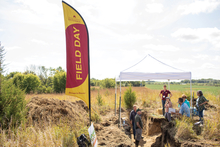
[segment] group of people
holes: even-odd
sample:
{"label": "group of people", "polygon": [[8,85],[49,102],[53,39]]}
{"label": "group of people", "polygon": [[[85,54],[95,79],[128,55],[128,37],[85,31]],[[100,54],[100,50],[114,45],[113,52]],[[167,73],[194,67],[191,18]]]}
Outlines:
{"label": "group of people", "polygon": [[[178,110],[174,112],[169,112],[169,108],[172,108],[172,103],[170,99],[172,97],[172,93],[168,90],[166,89],[166,85],[164,85],[164,89],[160,92],[159,96],[161,99],[162,100],[163,114],[168,121],[171,121],[171,114],[182,115],[186,115],[184,116],[190,117],[190,104],[188,100],[187,101],[187,97],[184,93],[181,98],[178,99],[178,103],[179,103],[178,107],[180,107],[179,112]],[[196,106],[199,116],[201,123],[203,123],[203,112],[205,108],[205,104],[209,102],[208,101],[203,95],[202,91],[198,90],[200,91],[197,91],[197,95],[198,97],[196,101]],[[170,94],[170,96],[167,95]]]}
{"label": "group of people", "polygon": [[[166,85],[164,85],[164,89],[160,91],[159,97],[161,98],[162,102],[163,112],[163,116],[169,121],[171,121],[171,114],[175,114],[180,116],[184,115],[188,117],[190,117],[190,104],[188,100],[187,101],[187,97],[184,93],[178,100],[179,106],[178,104],[179,110],[180,111],[171,112],[170,113],[169,108],[172,108],[172,104],[171,100],[172,94],[169,90],[166,89]],[[132,125],[133,133],[135,141],[136,146],[138,146],[140,141],[142,137],[142,133],[143,125],[141,118],[141,109],[137,108],[136,104],[135,106],[134,104],[133,109],[130,114],[130,122]],[[199,90],[197,93],[198,99],[197,97],[196,103],[196,107],[199,114],[199,117],[202,124],[203,122],[203,111],[205,108],[205,104],[209,102],[208,101],[203,95],[202,91]]]}
{"label": "group of people", "polygon": [[131,123],[133,128],[132,128],[135,141],[136,146],[140,145],[139,144],[139,140],[140,141],[142,137],[142,133],[143,125],[141,118],[141,109],[138,108],[138,110],[136,104],[135,106],[134,104],[133,109],[130,114],[130,123]]}

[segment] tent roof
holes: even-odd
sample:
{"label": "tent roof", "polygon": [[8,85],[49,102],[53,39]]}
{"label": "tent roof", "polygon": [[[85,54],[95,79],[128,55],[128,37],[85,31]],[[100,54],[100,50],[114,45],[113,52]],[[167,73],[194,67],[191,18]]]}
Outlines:
{"label": "tent roof", "polygon": [[171,80],[190,79],[191,79],[191,72],[187,72],[180,69],[176,68],[164,63],[150,55],[149,53],[147,56],[146,56],[141,60],[137,63],[130,67],[120,72],[120,76],[117,79],[117,81],[132,81],[151,80],[167,80],[165,79]]}

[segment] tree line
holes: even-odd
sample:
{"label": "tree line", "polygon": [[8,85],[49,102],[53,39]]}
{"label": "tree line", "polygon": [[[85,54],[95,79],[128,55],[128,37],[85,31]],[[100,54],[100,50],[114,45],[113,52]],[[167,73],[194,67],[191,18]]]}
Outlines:
{"label": "tree line", "polygon": [[[46,68],[45,66],[41,66],[30,65],[23,73],[21,72],[12,72],[4,76],[6,80],[11,80],[15,86],[16,86],[25,91],[25,93],[39,93],[37,94],[46,93],[63,93],[65,92],[66,80],[66,74],[65,70],[61,67],[55,68]],[[108,78],[101,80],[93,78],[91,79],[90,80],[90,85],[93,86],[97,86],[101,88],[114,88],[115,86],[115,79],[113,78]],[[121,84],[122,87],[126,87],[130,85],[134,87],[145,86],[145,84],[167,84],[167,82],[144,81],[143,81],[122,81]],[[193,85],[203,85],[216,86],[220,86],[220,80],[210,79],[199,79],[197,80],[193,79],[192,81]],[[171,84],[188,84],[191,82],[188,80],[183,80],[179,82],[171,82]],[[117,84],[119,87],[119,82]]]}
{"label": "tree line", "polygon": [[44,66],[40,66],[30,65],[30,66],[26,68],[25,72],[12,72],[8,74],[6,74],[5,79],[7,80],[11,80],[15,86],[16,86],[25,91],[25,93],[39,93],[37,94],[44,93],[61,93],[65,92],[66,80],[66,73],[62,67],[54,68],[47,68]]}

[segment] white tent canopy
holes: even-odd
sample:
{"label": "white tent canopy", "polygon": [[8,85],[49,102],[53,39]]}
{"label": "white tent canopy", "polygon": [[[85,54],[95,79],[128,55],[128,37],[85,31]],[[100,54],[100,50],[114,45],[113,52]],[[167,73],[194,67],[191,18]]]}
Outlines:
{"label": "white tent canopy", "polygon": [[[120,126],[121,124],[121,81],[140,81],[145,80],[143,81],[152,80],[169,80],[167,81],[174,80],[190,80],[191,101],[191,107],[192,105],[192,95],[191,76],[191,72],[184,71],[180,69],[176,68],[164,63],[150,55],[149,53],[147,56],[146,56],[141,60],[137,63],[130,67],[120,72],[120,74],[118,78],[116,78],[116,82],[119,81],[120,81],[120,91],[119,118]],[[116,83],[115,94],[115,115],[116,113],[116,99],[117,95],[116,94],[117,89],[117,85]]]}
{"label": "white tent canopy", "polygon": [[187,72],[168,65],[160,61],[148,54],[147,56],[146,56],[140,61],[134,65],[120,72],[120,76],[117,79],[117,81],[132,81],[151,80],[191,80],[191,72]]}

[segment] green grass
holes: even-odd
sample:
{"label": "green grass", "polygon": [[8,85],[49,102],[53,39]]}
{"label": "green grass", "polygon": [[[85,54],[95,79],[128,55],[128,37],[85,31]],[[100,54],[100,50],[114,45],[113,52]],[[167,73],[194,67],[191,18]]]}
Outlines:
{"label": "green grass", "polygon": [[[197,92],[198,90],[202,90],[204,94],[207,93],[209,93],[215,95],[215,96],[220,95],[220,87],[210,86],[206,86],[192,85],[192,88],[193,92]],[[170,83],[170,88],[171,92],[173,90],[182,91],[180,92],[190,91],[190,85],[171,85]],[[146,84],[145,86],[150,89],[158,90],[162,90],[163,88],[163,84],[154,85],[150,84]],[[168,89],[168,84],[167,87]],[[196,96],[196,93],[195,94]]]}

